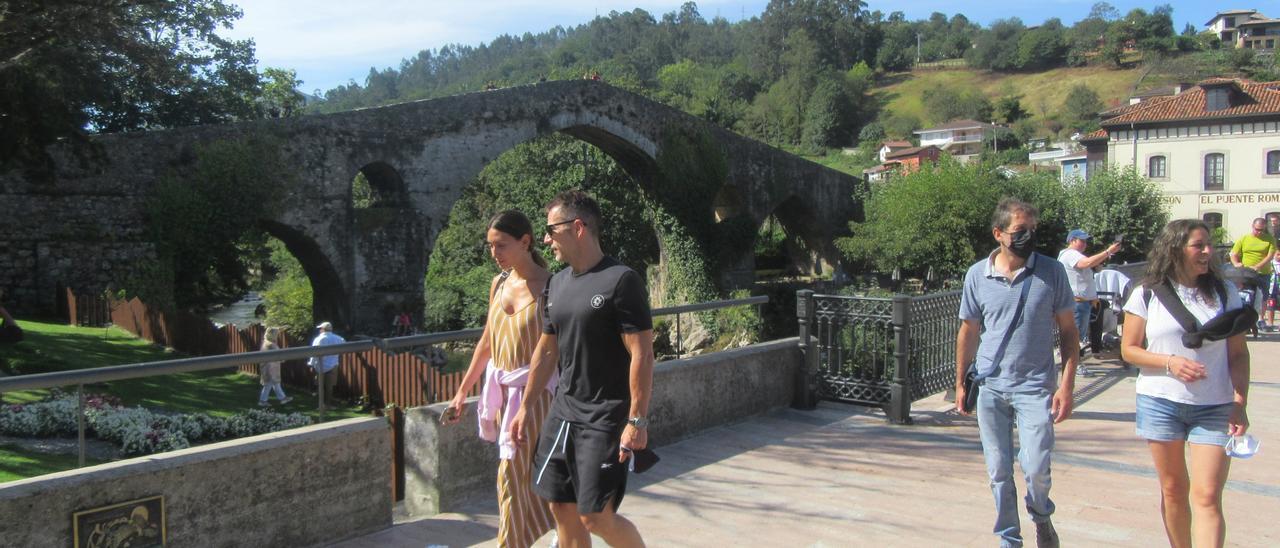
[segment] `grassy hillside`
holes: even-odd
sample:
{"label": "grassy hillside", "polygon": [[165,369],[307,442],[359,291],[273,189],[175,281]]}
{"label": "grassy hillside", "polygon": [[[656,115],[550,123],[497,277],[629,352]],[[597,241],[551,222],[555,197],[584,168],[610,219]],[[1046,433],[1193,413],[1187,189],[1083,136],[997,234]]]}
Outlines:
{"label": "grassy hillside", "polygon": [[913,115],[926,123],[943,121],[931,120],[922,103],[923,92],[935,86],[951,86],[976,87],[994,100],[1010,91],[1023,96],[1022,103],[1036,121],[1059,110],[1070,88],[1077,82],[1083,82],[1090,86],[1108,106],[1118,105],[1131,94],[1134,85],[1142,75],[1142,68],[1115,70],[1104,67],[1058,68],[1041,73],[1005,74],[973,69],[913,72],[893,75],[888,78],[888,84],[878,88],[875,92],[883,103],[886,112]]}

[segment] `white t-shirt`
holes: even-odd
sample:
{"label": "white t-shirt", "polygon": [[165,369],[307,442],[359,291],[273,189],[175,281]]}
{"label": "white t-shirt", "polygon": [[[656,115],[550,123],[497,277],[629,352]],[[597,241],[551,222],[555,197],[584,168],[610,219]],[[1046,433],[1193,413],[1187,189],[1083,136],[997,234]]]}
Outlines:
{"label": "white t-shirt", "polygon": [[[1139,284],[1132,293],[1123,310],[1146,319],[1147,350],[1159,354],[1174,354],[1205,364],[1207,378],[1187,384],[1163,372],[1148,374],[1141,370],[1137,383],[1137,394],[1162,398],[1181,403],[1197,405],[1215,405],[1233,402],[1233,387],[1229,372],[1227,340],[1213,341],[1205,340],[1199,349],[1186,348],[1182,343],[1183,329],[1153,293],[1149,303],[1144,302],[1144,288]],[[1182,302],[1201,325],[1219,314],[1222,307],[1207,304],[1196,289],[1175,283],[1173,287]],[[1227,310],[1243,307],[1234,284],[1226,280]]]}
{"label": "white t-shirt", "polygon": [[1096,299],[1097,295],[1094,282],[1094,275],[1090,268],[1079,269],[1075,266],[1081,261],[1088,258],[1079,251],[1068,247],[1060,252],[1058,259],[1066,268],[1069,281],[1074,297],[1090,300]]}

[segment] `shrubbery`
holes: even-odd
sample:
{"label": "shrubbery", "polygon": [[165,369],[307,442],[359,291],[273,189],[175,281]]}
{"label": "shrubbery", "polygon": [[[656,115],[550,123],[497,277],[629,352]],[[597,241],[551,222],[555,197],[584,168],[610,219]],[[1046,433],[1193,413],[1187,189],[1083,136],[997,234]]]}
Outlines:
{"label": "shrubbery", "polygon": [[1107,240],[1119,234],[1125,234],[1124,248],[1116,260],[1140,260],[1157,233],[1169,219],[1158,187],[1131,169],[1115,168],[1096,173],[1088,180],[1062,185],[1054,174],[1042,173],[1004,175],[993,165],[984,163],[960,164],[948,158],[931,167],[874,185],[866,198],[866,222],[850,224],[852,235],[835,242],[847,260],[885,274],[899,268],[904,277],[923,277],[931,267],[938,278],[958,277],[976,260],[997,246],[991,234],[990,215],[1002,196],[1016,196],[1040,208],[1039,227],[1036,234],[1037,251],[1056,256],[1069,229],[1078,227]]}
{"label": "shrubbery", "polygon": [[[218,417],[202,413],[182,414],[162,414],[140,407],[128,408],[121,405],[114,398],[89,395],[86,399],[85,418],[87,427],[97,438],[117,444],[126,455],[143,455],[187,448],[195,443],[210,442],[256,435],[310,425],[312,420],[301,413],[283,414],[255,409],[229,417]],[[37,403],[0,406],[0,434],[19,437],[47,437],[76,435],[78,426],[77,413],[78,403],[75,395],[55,393],[50,399]]]}

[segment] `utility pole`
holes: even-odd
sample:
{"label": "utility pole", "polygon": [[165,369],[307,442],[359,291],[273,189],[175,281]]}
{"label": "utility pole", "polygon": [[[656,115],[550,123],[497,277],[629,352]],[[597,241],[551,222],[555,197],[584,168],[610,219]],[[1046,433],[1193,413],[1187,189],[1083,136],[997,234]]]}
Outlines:
{"label": "utility pole", "polygon": [[921,34],[917,31],[917,53],[916,64],[919,64],[921,60]]}

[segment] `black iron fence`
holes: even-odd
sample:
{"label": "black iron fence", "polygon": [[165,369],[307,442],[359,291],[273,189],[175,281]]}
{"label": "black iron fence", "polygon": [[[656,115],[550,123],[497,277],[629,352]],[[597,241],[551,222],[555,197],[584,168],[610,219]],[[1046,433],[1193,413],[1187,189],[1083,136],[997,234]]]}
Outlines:
{"label": "black iron fence", "polygon": [[902,295],[886,298],[821,295],[805,290],[796,294],[801,346],[805,353],[808,373],[805,385],[820,398],[884,407],[891,421],[910,424],[910,407],[912,402],[947,389],[954,384],[956,335],[959,325],[958,315],[960,292],[956,291],[913,297]]}

